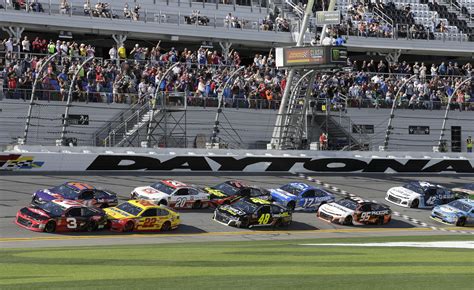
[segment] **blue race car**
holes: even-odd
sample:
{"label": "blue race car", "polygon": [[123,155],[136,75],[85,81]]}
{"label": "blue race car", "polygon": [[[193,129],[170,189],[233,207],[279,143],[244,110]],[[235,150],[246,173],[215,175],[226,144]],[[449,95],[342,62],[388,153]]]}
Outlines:
{"label": "blue race car", "polygon": [[431,217],[433,219],[443,223],[459,226],[474,225],[474,200],[466,199],[460,199],[452,201],[448,204],[437,206],[432,210]]}
{"label": "blue race car", "polygon": [[273,201],[286,207],[291,210],[298,208],[314,210],[317,210],[321,204],[333,202],[335,201],[335,197],[330,193],[320,188],[314,187],[310,185],[303,183],[295,183],[297,182],[284,185],[277,189],[270,189],[271,196]]}
{"label": "blue race car", "polygon": [[61,199],[74,200],[87,206],[100,207],[100,208],[117,206],[118,202],[117,194],[107,190],[98,189],[88,184],[77,182],[68,182],[52,188],[39,190],[33,194],[32,203],[34,205],[42,204],[57,199]]}

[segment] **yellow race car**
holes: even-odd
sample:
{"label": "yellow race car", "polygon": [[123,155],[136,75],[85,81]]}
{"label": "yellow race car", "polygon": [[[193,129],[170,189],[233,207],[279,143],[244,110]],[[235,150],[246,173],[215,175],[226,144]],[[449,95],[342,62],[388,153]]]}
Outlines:
{"label": "yellow race car", "polygon": [[107,215],[111,231],[121,231],[125,232],[138,231],[166,231],[177,228],[180,223],[180,219],[179,214],[166,207],[155,204],[145,200],[130,200],[117,206],[104,209]]}

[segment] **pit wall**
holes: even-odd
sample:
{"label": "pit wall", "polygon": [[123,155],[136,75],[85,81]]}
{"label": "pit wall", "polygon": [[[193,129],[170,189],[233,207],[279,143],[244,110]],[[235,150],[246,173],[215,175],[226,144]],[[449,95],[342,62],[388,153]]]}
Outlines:
{"label": "pit wall", "polygon": [[194,172],[236,172],[259,173],[310,173],[314,172],[327,173],[413,173],[422,174],[431,173],[474,174],[474,153],[430,153],[408,152],[364,152],[354,151],[350,152],[332,151],[286,151],[264,150],[231,150],[217,149],[213,150],[199,149],[184,149],[118,148],[86,147],[66,147],[16,146],[0,154],[0,171],[39,172],[85,172],[89,171],[112,172],[156,171],[167,172],[175,171]]}

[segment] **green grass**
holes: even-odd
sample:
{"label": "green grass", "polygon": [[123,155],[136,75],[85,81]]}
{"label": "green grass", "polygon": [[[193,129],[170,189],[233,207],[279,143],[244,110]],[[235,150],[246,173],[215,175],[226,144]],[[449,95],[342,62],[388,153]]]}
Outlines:
{"label": "green grass", "polygon": [[89,247],[25,249],[0,249],[0,289],[56,288],[129,289],[164,289],[168,288],[185,289],[286,289],[290,288],[315,289],[471,289],[474,284],[474,251],[462,249],[379,248],[329,247],[300,246],[301,243],[411,241],[474,240],[472,236],[421,236],[413,237],[335,239],[241,242],[226,242]]}

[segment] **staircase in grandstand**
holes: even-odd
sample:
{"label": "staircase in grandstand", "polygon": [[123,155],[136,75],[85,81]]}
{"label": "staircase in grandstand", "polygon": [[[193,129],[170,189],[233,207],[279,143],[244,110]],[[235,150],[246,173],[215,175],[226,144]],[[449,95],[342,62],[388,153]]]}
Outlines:
{"label": "staircase in grandstand", "polygon": [[314,81],[315,72],[311,70],[293,79],[293,83],[291,87],[294,88],[291,94],[281,130],[281,145],[282,149],[301,149],[308,138],[308,134],[307,130],[308,126],[307,122],[308,118],[309,100],[312,95],[312,91],[313,86],[311,85]]}
{"label": "staircase in grandstand", "polygon": [[371,146],[370,137],[361,130],[363,129],[354,124],[351,120],[349,116],[341,114],[337,112],[326,112],[326,114],[317,114],[313,115],[312,121],[324,131],[328,134],[328,142],[329,148],[337,150],[368,150]]}

